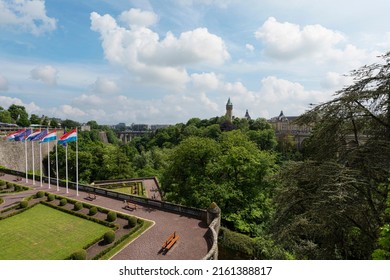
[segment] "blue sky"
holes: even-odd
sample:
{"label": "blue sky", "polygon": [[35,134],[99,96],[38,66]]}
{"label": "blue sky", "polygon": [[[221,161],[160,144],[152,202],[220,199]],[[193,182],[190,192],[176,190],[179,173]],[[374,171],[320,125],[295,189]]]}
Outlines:
{"label": "blue sky", "polygon": [[260,1],[212,0],[171,0],[167,1],[139,0],[66,0],[0,0],[0,106],[7,108],[12,104],[23,105],[31,113],[85,122],[91,120],[104,124],[128,123],[169,124],[184,122],[193,117],[210,118],[224,114],[226,101],[230,97],[234,106],[234,116],[243,117],[247,108],[252,118],[269,118],[279,114],[282,109],[286,115],[298,115],[308,109],[310,103],[317,104],[330,99],[335,92],[352,82],[345,74],[363,65],[375,62],[378,56],[390,50],[390,3],[386,0],[361,1],[267,0]]}

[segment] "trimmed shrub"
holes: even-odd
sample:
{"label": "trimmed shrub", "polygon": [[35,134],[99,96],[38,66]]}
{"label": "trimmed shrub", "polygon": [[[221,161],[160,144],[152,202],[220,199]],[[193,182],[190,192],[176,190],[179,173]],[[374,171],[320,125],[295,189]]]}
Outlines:
{"label": "trimmed shrub", "polygon": [[117,214],[115,212],[109,211],[107,215],[107,220],[108,222],[112,222],[116,220],[117,218]]}
{"label": "trimmed shrub", "polygon": [[48,194],[47,198],[47,202],[48,200],[49,202],[54,200],[55,199],[55,195],[53,194]]}
{"label": "trimmed shrub", "polygon": [[82,209],[83,208],[83,204],[80,202],[76,202],[74,205],[74,206],[73,210],[76,211],[78,211]]}
{"label": "trimmed shrub", "polygon": [[115,232],[111,230],[107,232],[104,235],[104,243],[107,244],[111,244],[115,239]]}
{"label": "trimmed shrub", "polygon": [[90,208],[89,211],[89,215],[91,216],[95,215],[98,211],[97,212],[97,207],[94,206]]}
{"label": "trimmed shrub", "polygon": [[20,203],[20,208],[26,208],[28,205],[28,201],[26,200],[22,200]]}
{"label": "trimmed shrub", "polygon": [[0,186],[2,186],[6,185],[6,182],[2,180],[0,180]]}
{"label": "trimmed shrub", "polygon": [[137,218],[133,216],[129,216],[131,217],[128,217],[128,227],[132,228],[136,226],[137,224]]}
{"label": "trimmed shrub", "polygon": [[71,260],[86,260],[87,256],[87,254],[86,250],[82,249],[80,250],[79,250],[73,253],[70,257]]}
{"label": "trimmed shrub", "polygon": [[38,191],[36,195],[37,198],[41,198],[45,195],[44,191]]}
{"label": "trimmed shrub", "polygon": [[13,188],[14,186],[14,184],[10,182],[6,182],[7,187],[9,188]]}
{"label": "trimmed shrub", "polygon": [[17,192],[21,191],[22,189],[23,188],[19,185],[14,185],[14,191]]}
{"label": "trimmed shrub", "polygon": [[66,205],[67,203],[67,199],[66,198],[62,198],[60,201],[59,205],[62,206]]}

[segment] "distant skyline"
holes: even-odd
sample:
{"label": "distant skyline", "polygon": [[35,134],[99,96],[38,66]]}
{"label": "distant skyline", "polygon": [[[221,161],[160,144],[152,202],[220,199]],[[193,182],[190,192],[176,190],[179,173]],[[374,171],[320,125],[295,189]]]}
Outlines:
{"label": "distant skyline", "polygon": [[7,108],[12,104],[24,105],[29,113],[85,122],[95,120],[100,124],[134,123],[157,124],[176,124],[194,117],[207,118],[224,115],[229,96],[234,107],[233,116],[244,117],[247,108],[252,118],[269,118],[279,115],[281,110],[287,115],[298,115],[310,108],[309,104],[316,104],[331,99],[334,93],[353,81],[344,75],[364,65],[375,62],[378,56],[390,51],[390,2],[384,0],[362,1],[258,0],[169,0],[165,1],[141,0],[69,0],[65,1],[41,0],[0,0],[0,106]]}

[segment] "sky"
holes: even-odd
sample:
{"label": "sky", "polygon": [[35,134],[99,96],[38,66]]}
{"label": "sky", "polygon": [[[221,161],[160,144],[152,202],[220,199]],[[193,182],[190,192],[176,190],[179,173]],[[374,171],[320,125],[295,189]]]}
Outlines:
{"label": "sky", "polygon": [[233,104],[233,116],[243,117],[247,109],[253,119],[275,117],[283,110],[285,116],[295,116],[303,113],[313,105],[332,99],[335,93],[354,81],[348,74],[353,70],[378,61],[378,56],[390,51],[390,2],[386,0],[358,1],[274,0],[113,0],[0,0],[0,106],[7,109],[11,104],[24,105],[28,113],[84,122],[94,120],[101,124],[133,123],[156,124],[186,123],[190,118],[206,119],[224,115],[228,97]]}

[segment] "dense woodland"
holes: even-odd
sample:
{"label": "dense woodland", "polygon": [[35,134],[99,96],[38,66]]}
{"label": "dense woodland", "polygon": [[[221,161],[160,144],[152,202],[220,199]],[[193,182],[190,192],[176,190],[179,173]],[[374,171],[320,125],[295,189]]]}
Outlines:
{"label": "dense woodland", "polygon": [[[301,259],[390,259],[390,197],[389,193],[390,149],[390,52],[382,57],[382,63],[365,66],[350,73],[354,80],[353,84],[338,91],[333,100],[313,107],[299,118],[298,122],[313,126],[312,136],[305,141],[303,150],[298,151],[291,137],[276,137],[274,130],[265,119],[250,120],[235,118],[231,124],[224,116],[204,120],[196,118],[156,131],[147,136],[137,138],[126,144],[120,143],[114,131],[93,121],[89,122],[92,131],[79,133],[79,180],[88,184],[96,180],[145,176],[158,176],[166,200],[194,207],[205,208],[215,201],[222,210],[223,233],[220,241],[228,249],[246,258]],[[70,180],[75,180],[75,143],[70,143],[68,150]],[[65,149],[61,145],[58,149],[59,157],[60,177],[65,178]],[[99,131],[106,131],[109,143],[99,141]],[[12,122],[12,111],[0,108],[0,117],[9,115]],[[61,124],[69,128],[78,124],[68,120]],[[22,120],[31,122],[26,115]]]}

